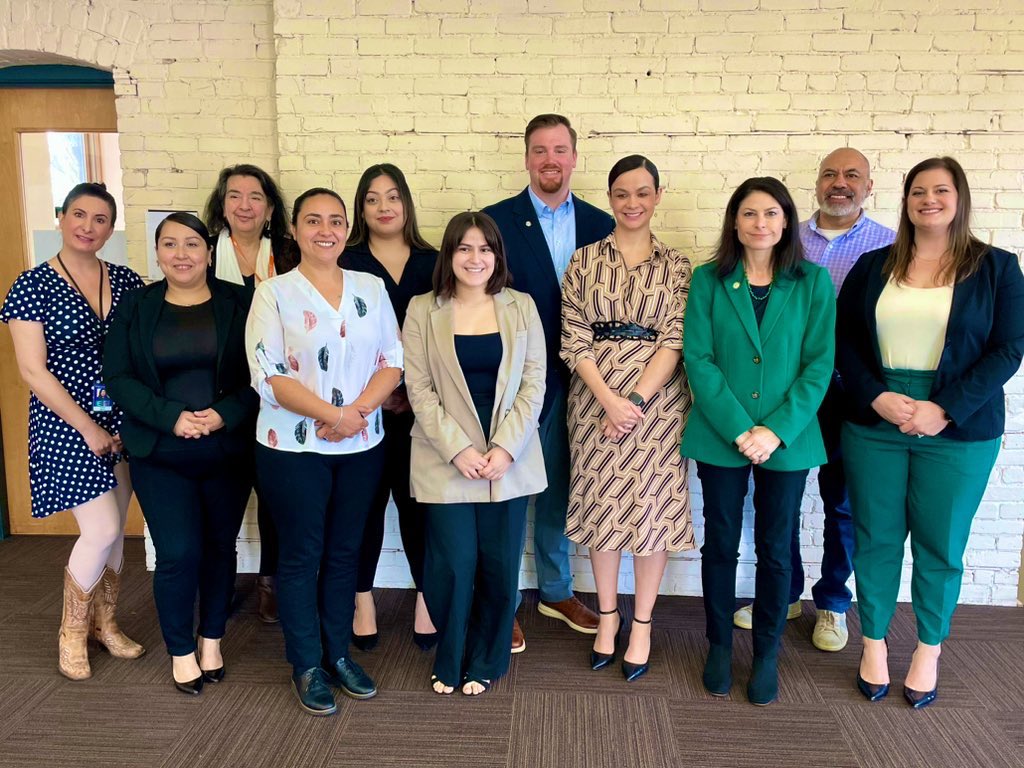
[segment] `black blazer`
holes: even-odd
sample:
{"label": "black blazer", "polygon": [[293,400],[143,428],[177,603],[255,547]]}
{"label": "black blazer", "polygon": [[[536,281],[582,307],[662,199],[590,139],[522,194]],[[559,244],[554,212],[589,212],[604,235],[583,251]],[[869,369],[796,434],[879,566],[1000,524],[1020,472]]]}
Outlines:
{"label": "black blazer", "polygon": [[[1003,385],[1018,371],[1024,351],[1024,277],[1016,255],[990,246],[975,274],[955,285],[945,341],[929,399],[943,408],[952,422],[939,435],[961,441],[979,441],[999,437],[1004,432],[1005,414]],[[878,423],[882,418],[870,407],[873,400],[887,389],[877,337],[876,306],[886,281],[881,269],[890,251],[888,246],[862,255],[846,279],[838,299],[837,328],[837,366],[845,393],[847,420],[866,425]]]}
{"label": "black blazer", "polygon": [[[544,331],[547,349],[547,375],[545,399],[541,419],[545,418],[557,393],[567,391],[569,371],[560,358],[561,334],[561,289],[550,253],[527,187],[519,194],[482,209],[494,219],[502,236],[509,267],[513,277],[513,287],[530,295],[536,304]],[[603,239],[614,230],[614,219],[607,213],[573,195],[576,229],[576,249]]]}
{"label": "black blazer", "polygon": [[[103,376],[109,395],[125,413],[120,434],[125,447],[131,456],[145,457],[151,453],[161,435],[171,435],[176,421],[188,406],[165,398],[153,355],[153,336],[166,296],[166,281],[162,280],[126,294],[119,303],[104,344]],[[245,325],[252,297],[252,289],[209,277],[217,335],[216,401],[210,405],[225,420],[223,430],[232,450],[247,450],[254,438],[259,399],[250,384],[250,374],[244,347]]]}

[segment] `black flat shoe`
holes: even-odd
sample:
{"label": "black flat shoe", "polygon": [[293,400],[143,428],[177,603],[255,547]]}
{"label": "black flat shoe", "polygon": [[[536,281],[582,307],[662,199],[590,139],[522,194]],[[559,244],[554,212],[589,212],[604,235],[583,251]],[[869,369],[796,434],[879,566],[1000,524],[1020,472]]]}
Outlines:
{"label": "black flat shoe", "polygon": [[619,614],[619,624],[614,639],[613,652],[610,654],[603,653],[592,649],[590,653],[590,663],[592,671],[597,671],[606,668],[614,662],[618,652],[622,635],[623,621],[621,614],[617,608],[611,611],[597,611],[601,615]]}
{"label": "black flat shoe", "polygon": [[371,651],[377,646],[379,638],[379,632],[367,635],[352,634],[352,644],[358,649],[362,651]]}
{"label": "black flat shoe", "polygon": [[928,706],[936,700],[937,696],[937,687],[929,691],[925,692],[917,691],[904,686],[904,698],[911,707],[915,709],[921,709]]}
{"label": "black flat shoe", "polygon": [[295,672],[292,676],[292,687],[302,709],[315,716],[324,716],[333,714],[338,710],[333,694],[326,682],[323,670],[317,666],[301,672]]}
{"label": "black flat shoe", "polygon": [[421,633],[413,631],[413,643],[422,651],[429,651],[438,643],[438,634],[436,631],[431,633]]}
{"label": "black flat shoe", "polygon": [[177,690],[189,695],[196,695],[200,694],[203,688],[204,680],[204,676],[200,674],[200,676],[190,681],[184,682],[179,682],[172,679]]}
{"label": "black flat shoe", "polygon": [[349,697],[362,700],[371,698],[377,695],[377,688],[371,677],[354,661],[346,657],[342,657],[333,664],[331,669],[326,672],[329,684],[338,688]]}
{"label": "black flat shoe", "polygon": [[202,670],[202,676],[205,681],[211,683],[218,683],[223,681],[225,674],[225,667],[222,665],[221,667],[210,670]]}

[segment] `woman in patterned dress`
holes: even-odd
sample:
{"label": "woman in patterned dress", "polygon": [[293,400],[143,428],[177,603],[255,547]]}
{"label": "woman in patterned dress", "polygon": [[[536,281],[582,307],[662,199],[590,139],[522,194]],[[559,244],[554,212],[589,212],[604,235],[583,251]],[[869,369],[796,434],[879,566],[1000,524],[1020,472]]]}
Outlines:
{"label": "woman in patterned dress", "polygon": [[117,205],[103,184],[83,183],[73,188],[63,203],[59,219],[63,242],[57,256],[22,274],[13,285],[0,312],[0,319],[9,324],[21,376],[32,392],[29,407],[29,462],[33,517],[42,518],[70,508],[81,531],[64,572],[63,612],[59,640],[59,669],[68,679],[81,680],[91,676],[86,638],[91,634],[117,658],[138,658],[145,650],[121,632],[114,618],[123,563],[123,532],[132,490],[126,464],[121,461],[121,412],[107,397],[101,374],[101,349],[115,308],[126,291],[142,286],[141,278],[129,268],[101,261],[96,255],[113,233]]}
{"label": "woman in patterned dress", "polygon": [[661,197],[657,167],[641,155],[631,155],[617,162],[608,176],[608,196],[617,226],[607,238],[576,251],[563,281],[562,358],[573,372],[568,411],[572,465],[566,534],[570,540],[589,547],[601,617],[591,656],[591,667],[598,671],[615,660],[623,621],[617,607],[619,564],[623,550],[634,553],[635,607],[629,646],[623,655],[622,672],[632,682],[648,671],[652,613],[669,552],[694,548],[686,465],[676,450],[691,402],[681,363],[683,318],[691,271],[689,259],[661,243],[650,231],[650,220]]}
{"label": "woman in patterned dress", "polygon": [[337,710],[329,684],[360,700],[376,695],[376,684],[349,655],[357,571],[363,530],[384,466],[380,406],[401,381],[402,351],[397,321],[382,280],[366,273],[343,270],[337,265],[348,235],[347,213],[341,197],[329,189],[313,188],[296,199],[292,220],[301,261],[296,269],[258,284],[245,334],[253,385],[261,397],[257,429],[256,463],[260,486],[279,534],[278,592],[280,617],[296,695],[307,713],[329,715]]}

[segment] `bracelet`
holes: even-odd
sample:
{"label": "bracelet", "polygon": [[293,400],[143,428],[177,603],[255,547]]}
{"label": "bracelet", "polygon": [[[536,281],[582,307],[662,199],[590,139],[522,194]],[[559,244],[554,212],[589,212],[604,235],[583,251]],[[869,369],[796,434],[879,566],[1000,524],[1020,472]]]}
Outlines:
{"label": "bracelet", "polygon": [[344,414],[343,407],[339,407],[339,417],[337,421],[332,428],[332,431],[336,431],[340,425],[343,419]]}

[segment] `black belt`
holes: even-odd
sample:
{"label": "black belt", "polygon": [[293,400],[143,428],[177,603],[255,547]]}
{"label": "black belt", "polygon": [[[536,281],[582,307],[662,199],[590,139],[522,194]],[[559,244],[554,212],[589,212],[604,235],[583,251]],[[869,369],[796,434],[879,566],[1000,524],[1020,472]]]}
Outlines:
{"label": "black belt", "polygon": [[599,321],[591,324],[595,341],[628,339],[632,340],[655,341],[658,335],[658,331],[652,328],[645,327],[635,323],[627,323],[620,321]]}

